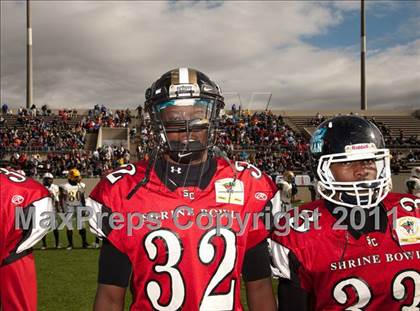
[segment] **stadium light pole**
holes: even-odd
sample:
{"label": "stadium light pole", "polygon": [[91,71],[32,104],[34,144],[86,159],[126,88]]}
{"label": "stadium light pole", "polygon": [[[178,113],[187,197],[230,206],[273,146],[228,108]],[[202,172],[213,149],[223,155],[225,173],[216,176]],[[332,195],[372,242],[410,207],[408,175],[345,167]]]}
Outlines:
{"label": "stadium light pole", "polygon": [[266,105],[265,111],[268,111],[268,108],[272,97],[272,93],[270,93],[270,95]]}
{"label": "stadium light pole", "polygon": [[33,103],[33,87],[32,89],[33,84],[32,63],[32,36],[31,19],[30,0],[27,0],[27,95],[26,106],[29,110]]}
{"label": "stadium light pole", "polygon": [[361,110],[367,110],[366,86],[366,77],[365,66],[366,50],[365,19],[365,5],[364,0],[361,0]]}

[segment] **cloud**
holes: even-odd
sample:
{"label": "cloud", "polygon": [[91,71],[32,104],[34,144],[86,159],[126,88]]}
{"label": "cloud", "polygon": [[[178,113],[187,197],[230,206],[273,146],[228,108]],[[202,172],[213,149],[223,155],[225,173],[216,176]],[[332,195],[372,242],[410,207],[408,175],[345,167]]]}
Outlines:
{"label": "cloud", "polygon": [[[338,3],[334,7],[314,2],[243,2],[231,1],[214,3],[202,1],[192,4],[188,2],[116,2],[37,1],[33,3],[33,26],[34,90],[35,104],[45,104],[57,108],[71,107],[88,109],[97,103],[113,107],[135,107],[143,102],[145,89],[165,71],[181,66],[187,66],[201,70],[219,83],[230,101],[236,101],[239,93],[244,106],[251,104],[263,109],[271,92],[270,106],[274,109],[321,108],[346,108],[359,106],[359,59],[352,49],[320,49],[303,42],[304,37],[326,34],[341,22],[346,11],[351,10]],[[415,60],[419,58],[418,40],[397,48],[376,51],[367,64],[369,107],[395,104],[409,107],[419,99],[416,84],[420,69]],[[20,2],[1,2],[1,101],[16,107],[25,104],[26,58],[25,6]],[[398,91],[390,87],[390,76],[394,77],[392,85],[398,87]]]}

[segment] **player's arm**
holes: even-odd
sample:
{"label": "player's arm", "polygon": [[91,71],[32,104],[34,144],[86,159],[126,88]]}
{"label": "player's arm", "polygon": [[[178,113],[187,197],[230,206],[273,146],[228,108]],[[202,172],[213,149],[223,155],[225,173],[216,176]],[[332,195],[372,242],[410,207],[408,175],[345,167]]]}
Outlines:
{"label": "player's arm", "polygon": [[94,306],[95,311],[103,310],[106,311],[119,311],[124,309],[124,304],[126,289],[129,284],[131,272],[131,263],[128,257],[117,249],[108,241],[105,238],[101,250],[99,259],[98,286]]}
{"label": "player's arm", "polygon": [[86,205],[86,201],[84,192],[81,192],[80,195],[80,199],[81,205],[85,207]]}
{"label": "player's arm", "polygon": [[60,186],[59,189],[59,204],[61,208],[62,211],[64,211],[64,207],[65,193],[64,189]]}
{"label": "player's arm", "polygon": [[56,212],[62,212],[59,202],[59,200],[56,200],[55,197],[53,201],[54,203],[54,207]]}
{"label": "player's arm", "polygon": [[279,278],[278,289],[278,311],[311,311],[311,302],[309,293],[292,282],[291,280],[283,278]]}
{"label": "player's arm", "polygon": [[79,190],[78,190],[80,194],[80,201],[82,206],[86,206],[85,189],[85,185],[83,184],[79,184]]}
{"label": "player's arm", "polygon": [[311,294],[301,286],[301,281],[299,275],[299,269],[301,268],[301,264],[292,251],[273,241],[272,250],[272,263],[278,274],[278,307],[279,311],[311,311]]}
{"label": "player's arm", "polygon": [[96,293],[94,307],[94,311],[120,311],[124,310],[124,303],[126,288],[123,288],[116,286],[105,284],[98,284],[97,292]]}
{"label": "player's arm", "polygon": [[273,293],[271,276],[270,259],[267,240],[264,240],[246,252],[242,269],[242,274],[244,279],[247,296],[247,301],[249,310],[269,310],[271,311],[276,310],[276,305],[275,298]]}
{"label": "player's arm", "polygon": [[413,180],[408,180],[406,183],[408,190],[410,191],[414,190],[416,186],[416,182]]}

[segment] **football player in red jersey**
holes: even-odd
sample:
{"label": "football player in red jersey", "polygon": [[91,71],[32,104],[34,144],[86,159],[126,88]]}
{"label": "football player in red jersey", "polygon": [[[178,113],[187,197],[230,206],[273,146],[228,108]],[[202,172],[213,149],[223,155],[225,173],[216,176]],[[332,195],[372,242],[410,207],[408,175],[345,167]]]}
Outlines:
{"label": "football player in red jersey", "polygon": [[44,186],[12,170],[0,168],[0,196],[0,292],[0,310],[9,311],[37,310],[37,294],[35,265],[31,247],[37,243],[49,230],[42,225],[42,220],[52,217],[53,203],[48,191]]}
{"label": "football player in red jersey", "polygon": [[[382,135],[375,125],[363,118],[356,116],[338,116],[323,122],[313,134],[311,142],[311,153],[317,159],[318,191],[323,199],[299,206],[297,218],[291,218],[296,211],[292,211],[279,221],[282,226],[273,232],[273,261],[279,272],[279,285],[278,290],[279,310],[414,310],[420,309],[420,201],[413,196],[404,194],[390,193],[391,179],[389,150],[385,148]],[[289,234],[281,229],[287,219],[291,225]],[[306,226],[302,221],[305,215],[307,221]]]}
{"label": "football player in red jersey", "polygon": [[[273,182],[252,165],[242,162],[233,163],[217,155],[213,147],[216,135],[218,115],[224,104],[219,87],[201,72],[186,68],[179,68],[166,73],[146,91],[145,109],[149,113],[156,135],[156,150],[147,162],[127,165],[107,175],[93,191],[87,203],[96,212],[122,213],[122,228],[110,229],[106,217],[99,226],[101,217],[95,216],[89,221],[93,231],[106,238],[100,254],[98,287],[95,303],[95,310],[122,310],[126,288],[131,275],[131,286],[133,294],[132,310],[242,310],[240,299],[241,273],[246,283],[248,304],[251,310],[275,310],[275,300],[272,292],[270,264],[266,240],[268,233],[261,219],[257,215],[262,211],[274,195],[276,188]],[[130,232],[130,216],[141,213],[133,223],[138,227]],[[215,225],[218,219],[223,227]]]}

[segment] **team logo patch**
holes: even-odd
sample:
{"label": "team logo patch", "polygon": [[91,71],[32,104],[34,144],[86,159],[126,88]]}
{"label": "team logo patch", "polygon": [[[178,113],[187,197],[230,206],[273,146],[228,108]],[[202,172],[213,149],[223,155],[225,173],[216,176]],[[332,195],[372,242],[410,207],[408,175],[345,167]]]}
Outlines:
{"label": "team logo patch", "polygon": [[24,197],[20,195],[14,195],[11,200],[12,203],[16,205],[19,205],[23,203],[24,201]]}
{"label": "team logo patch", "polygon": [[322,150],[324,143],[324,137],[328,129],[323,127],[316,130],[313,135],[310,144],[310,148],[311,152],[315,154],[323,152],[322,151]]}
{"label": "team logo patch", "polygon": [[264,193],[260,192],[256,192],[255,194],[255,198],[258,200],[264,201],[267,200],[267,195]]}
{"label": "team logo patch", "polygon": [[235,180],[231,178],[226,178],[215,181],[215,187],[216,203],[227,203],[240,205],[244,205],[244,187],[243,182],[239,180]]}
{"label": "team logo patch", "polygon": [[420,219],[415,217],[407,216],[406,217],[398,218],[397,221],[396,231],[397,233],[400,245],[406,245],[420,243]]}

